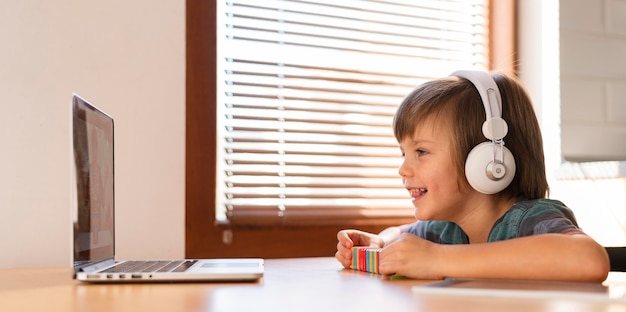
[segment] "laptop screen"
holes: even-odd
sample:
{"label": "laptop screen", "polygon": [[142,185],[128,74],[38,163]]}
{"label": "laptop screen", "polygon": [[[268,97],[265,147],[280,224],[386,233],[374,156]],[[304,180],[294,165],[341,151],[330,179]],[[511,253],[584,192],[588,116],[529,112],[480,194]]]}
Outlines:
{"label": "laptop screen", "polygon": [[76,195],[75,199],[77,210],[74,214],[74,270],[91,263],[114,258],[114,168],[113,119],[74,94],[73,99],[73,145],[75,184],[76,190],[72,193]]}

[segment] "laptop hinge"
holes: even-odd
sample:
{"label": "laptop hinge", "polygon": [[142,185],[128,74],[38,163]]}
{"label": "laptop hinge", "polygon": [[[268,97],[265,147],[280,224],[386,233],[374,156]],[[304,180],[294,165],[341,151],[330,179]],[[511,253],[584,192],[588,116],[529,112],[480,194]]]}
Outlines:
{"label": "laptop hinge", "polygon": [[111,266],[115,264],[115,260],[113,258],[109,258],[101,261],[95,262],[90,262],[89,264],[79,268],[75,269],[76,272],[85,272],[87,273],[97,271],[104,268]]}

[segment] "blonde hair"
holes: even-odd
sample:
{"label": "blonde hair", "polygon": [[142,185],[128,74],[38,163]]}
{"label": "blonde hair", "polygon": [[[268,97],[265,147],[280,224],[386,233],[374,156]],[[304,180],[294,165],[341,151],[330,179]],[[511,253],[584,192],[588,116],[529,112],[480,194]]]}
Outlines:
{"label": "blonde hair", "polygon": [[[395,137],[399,142],[408,137],[412,137],[416,129],[427,120],[432,121],[436,127],[447,127],[451,134],[450,140],[456,169],[461,178],[460,185],[469,187],[465,174],[465,161],[469,153],[476,145],[487,140],[482,133],[482,125],[486,118],[484,106],[478,92],[472,83],[464,78],[448,77],[424,83],[412,91],[401,103],[394,117],[393,126]],[[502,117],[507,123],[509,131],[503,141],[514,156],[517,171],[510,185],[498,194],[512,196],[524,196],[529,199],[543,198],[548,195],[549,189],[546,177],[541,131],[529,96],[517,79],[500,73],[491,73],[500,91],[502,100]]]}

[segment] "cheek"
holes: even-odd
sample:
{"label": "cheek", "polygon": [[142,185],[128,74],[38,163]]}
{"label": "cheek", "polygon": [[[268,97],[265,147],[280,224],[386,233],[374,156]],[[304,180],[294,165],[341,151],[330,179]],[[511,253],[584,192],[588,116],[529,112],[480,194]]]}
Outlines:
{"label": "cheek", "polygon": [[465,180],[465,176],[460,177],[457,169],[451,164],[447,166],[438,171],[438,175],[443,178],[444,183],[447,190],[452,191],[450,192],[458,193],[460,190],[459,186],[463,185]]}

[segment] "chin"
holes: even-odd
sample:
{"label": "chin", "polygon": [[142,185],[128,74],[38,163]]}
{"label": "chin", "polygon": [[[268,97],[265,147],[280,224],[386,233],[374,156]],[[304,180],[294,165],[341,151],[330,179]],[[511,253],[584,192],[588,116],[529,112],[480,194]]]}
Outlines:
{"label": "chin", "polygon": [[419,209],[415,207],[414,216],[416,220],[420,220],[423,221],[428,220],[428,218],[421,214],[420,213]]}
{"label": "chin", "polygon": [[416,220],[424,221],[435,220],[435,216],[428,213],[428,211],[426,211],[423,209],[419,209],[416,207],[414,211],[414,216]]}

